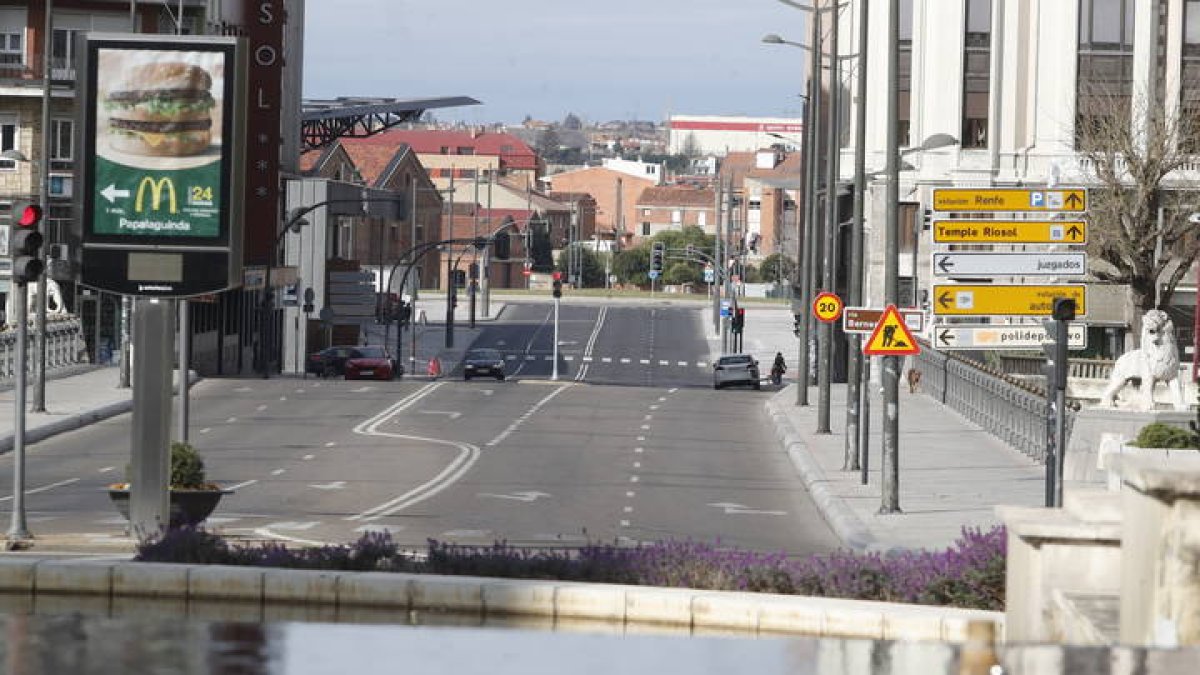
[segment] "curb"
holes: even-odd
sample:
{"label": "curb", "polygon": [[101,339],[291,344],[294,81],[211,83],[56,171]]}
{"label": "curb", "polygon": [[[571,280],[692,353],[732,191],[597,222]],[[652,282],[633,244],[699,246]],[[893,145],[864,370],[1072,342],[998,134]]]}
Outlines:
{"label": "curb", "polygon": [[829,481],[825,473],[811,457],[807,446],[779,402],[780,398],[790,393],[794,396],[793,388],[798,385],[792,384],[770,398],[764,405],[774,425],[776,437],[784,449],[825,520],[843,544],[859,552],[883,548],[864,523],[829,487]]}

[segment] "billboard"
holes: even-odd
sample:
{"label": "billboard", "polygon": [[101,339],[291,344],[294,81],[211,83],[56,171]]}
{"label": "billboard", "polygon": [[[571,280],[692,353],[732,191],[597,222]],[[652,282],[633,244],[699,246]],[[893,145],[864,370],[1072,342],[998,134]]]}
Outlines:
{"label": "billboard", "polygon": [[80,114],[79,211],[82,217],[81,281],[86,285],[123,294],[182,297],[223,290],[240,284],[242,224],[242,168],[244,164],[244,67],[242,43],[237,38],[88,33],[80,36],[78,93]]}

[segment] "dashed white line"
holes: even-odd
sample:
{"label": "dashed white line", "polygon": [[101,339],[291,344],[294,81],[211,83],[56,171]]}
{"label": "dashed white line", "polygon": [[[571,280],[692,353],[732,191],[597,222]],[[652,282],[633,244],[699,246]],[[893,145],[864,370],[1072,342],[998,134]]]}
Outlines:
{"label": "dashed white line", "polygon": [[632,362],[630,358],[620,358],[620,363],[624,364],[628,364]]}
{"label": "dashed white line", "polygon": [[634,452],[640,454],[644,453],[644,448],[640,447],[634,448]]}
{"label": "dashed white line", "polygon": [[333,447],[337,444],[334,442],[327,442],[326,444],[325,442],[325,447]]}
{"label": "dashed white line", "polygon": [[628,513],[632,513],[633,511],[633,507],[631,506],[626,506],[623,508],[623,512]]}
{"label": "dashed white line", "polygon": [[228,487],[225,489],[232,490],[236,490],[259,482],[258,480],[252,479]]}
{"label": "dashed white line", "polygon": [[99,469],[99,473],[106,473],[115,470],[115,467],[111,466],[107,466],[109,467],[103,467]]}
{"label": "dashed white line", "polygon": [[639,477],[635,475],[630,477],[630,482],[635,483],[639,482]]}
{"label": "dashed white line", "polygon": [[661,366],[665,366],[669,365],[669,361],[665,360],[659,360],[657,364]]}
{"label": "dashed white line", "polygon": [[593,361],[593,357],[589,356],[582,356],[582,361],[586,363],[589,363]]}
{"label": "dashed white line", "polygon": [[638,364],[644,365],[648,365],[650,364],[650,360],[648,359],[640,359]]}
{"label": "dashed white line", "polygon": [[689,365],[689,361],[678,361],[677,364],[679,366],[685,366]]}
{"label": "dashed white line", "polygon": [[640,428],[644,430],[648,430],[651,428],[650,425],[641,425],[641,427]]}
{"label": "dashed white line", "polygon": [[610,357],[602,357],[601,359],[602,363],[610,363],[612,362],[612,358]]}
{"label": "dashed white line", "polygon": [[257,406],[256,410],[260,412],[266,410],[268,406],[264,404],[265,405],[261,405]]}
{"label": "dashed white line", "polygon": [[630,521],[628,520],[621,520],[620,523],[621,527],[630,527]]}
{"label": "dashed white line", "polygon": [[271,475],[276,476],[280,475],[286,472],[286,469],[276,469],[272,471],[271,470]]}
{"label": "dashed white line", "polygon": [[626,493],[626,497],[631,498],[635,497],[636,495],[637,494],[633,491],[627,491]]}
{"label": "dashed white line", "polygon": [[[36,488],[24,490],[24,494],[32,494],[47,491],[59,487],[72,484],[77,482],[81,479],[76,478],[72,478],[61,481]],[[10,500],[14,497],[11,495],[0,498],[0,501],[5,501]]]}
{"label": "dashed white line", "polygon": [[238,418],[236,417],[229,417],[226,421],[226,423],[232,423],[236,422]]}
{"label": "dashed white line", "polygon": [[636,469],[640,469],[642,465],[641,466],[641,462],[636,462],[636,460],[633,464],[633,467]]}
{"label": "dashed white line", "polygon": [[311,454],[307,454],[302,457],[302,459],[306,461],[311,460],[315,457],[315,456]]}
{"label": "dashed white line", "polygon": [[211,428],[206,427],[199,430],[200,435],[201,434],[206,434],[210,432]]}

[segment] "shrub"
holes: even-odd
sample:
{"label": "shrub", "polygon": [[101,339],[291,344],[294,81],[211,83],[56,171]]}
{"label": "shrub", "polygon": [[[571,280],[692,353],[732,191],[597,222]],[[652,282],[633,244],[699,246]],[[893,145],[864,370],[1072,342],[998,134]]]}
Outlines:
{"label": "shrub", "polygon": [[1143,427],[1132,444],[1137,447],[1150,448],[1172,448],[1176,449],[1197,448],[1196,436],[1187,430],[1156,421]]}
{"label": "shrub", "polygon": [[176,441],[171,443],[170,450],[171,459],[170,464],[170,486],[192,489],[200,489],[206,486],[206,474],[204,462],[199,453],[188,443]]}
{"label": "shrub", "polygon": [[366,533],[352,545],[290,549],[279,543],[229,544],[221,536],[196,528],[179,528],[139,544],[135,561],[224,564],[334,570],[375,570],[532,579],[545,579],[718,590],[779,593],[1002,610],[1004,601],[1006,536],[1003,526],[984,532],[966,527],[954,545],[943,551],[908,551],[887,555],[841,551],[800,560],[781,553],[760,553],[689,541],[667,541],[631,548],[608,544],[589,544],[578,549],[524,550],[499,541],[490,546],[463,546],[429,540],[425,559],[419,561],[400,552],[387,533]]}

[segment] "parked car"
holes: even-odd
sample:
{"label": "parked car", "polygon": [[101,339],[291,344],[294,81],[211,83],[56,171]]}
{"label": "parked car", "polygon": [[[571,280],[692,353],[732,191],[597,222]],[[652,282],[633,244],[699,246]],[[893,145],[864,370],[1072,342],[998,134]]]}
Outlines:
{"label": "parked car", "polygon": [[344,375],[346,380],[357,379],[367,379],[390,380],[402,373],[402,367],[392,358],[385,348],[377,346],[365,346],[352,349],[344,365]]}
{"label": "parked car", "polygon": [[462,362],[463,378],[468,380],[477,375],[490,375],[501,381],[505,379],[505,363],[504,356],[496,349],[472,349],[467,353]]}
{"label": "parked car", "polygon": [[713,366],[713,381],[714,389],[719,389],[731,384],[744,384],[751,385],[755,389],[761,389],[761,379],[757,361],[751,355],[743,354],[731,354],[720,356]]}
{"label": "parked car", "polygon": [[350,345],[351,346],[331,346],[308,355],[305,367],[307,373],[315,374],[322,377],[331,377],[344,375],[345,362],[358,347]]}

